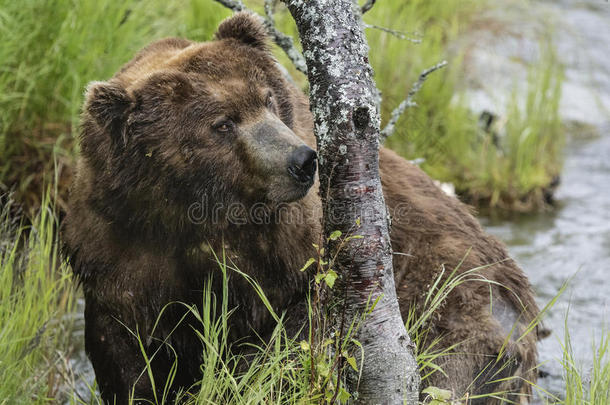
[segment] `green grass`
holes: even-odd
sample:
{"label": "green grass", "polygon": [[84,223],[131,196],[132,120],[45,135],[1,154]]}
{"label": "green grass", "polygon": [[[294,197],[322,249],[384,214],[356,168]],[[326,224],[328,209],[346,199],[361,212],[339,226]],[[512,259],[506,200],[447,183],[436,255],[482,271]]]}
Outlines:
{"label": "green grass", "polygon": [[[200,324],[200,330],[194,331],[199,338],[201,345],[203,377],[188,392],[180,394],[177,398],[183,403],[191,405],[202,404],[257,404],[262,403],[291,404],[307,397],[307,389],[308,381],[305,374],[305,369],[300,361],[303,357],[296,344],[288,338],[279,322],[269,342],[250,348],[249,369],[239,372],[239,366],[245,361],[243,357],[233,354],[228,340],[229,322],[232,311],[226,305],[228,292],[226,283],[229,266],[225,263],[218,263],[224,279],[223,297],[216,297],[212,291],[210,282],[206,284],[203,290],[203,300],[201,313],[196,307],[180,303],[174,303],[166,305],[184,306],[185,315],[190,313]],[[143,371],[141,378],[148,379],[154,387],[162,388],[163,395],[156,397],[154,402],[160,404],[171,403],[167,395],[173,379],[171,375],[166,381],[155,381],[148,366]],[[149,358],[145,350],[140,335],[135,335],[141,343],[143,357]],[[165,349],[173,351],[172,347],[166,343]],[[174,367],[178,365],[179,359],[175,359]],[[221,310],[217,312],[217,305],[221,305]]]}
{"label": "green grass", "polygon": [[610,332],[604,331],[602,332],[598,342],[592,341],[591,346],[593,355],[591,368],[587,370],[583,370],[582,366],[580,366],[574,356],[569,330],[567,326],[567,315],[566,317],[564,339],[562,347],[563,351],[561,363],[563,368],[563,378],[566,383],[566,391],[564,400],[557,401],[558,403],[573,404],[605,404],[610,403]]}
{"label": "green grass", "polygon": [[[203,377],[196,385],[194,394],[184,394],[185,403],[192,405],[216,403],[221,404],[256,404],[260,403],[291,404],[296,403],[308,397],[308,382],[306,370],[303,364],[304,354],[296,343],[287,337],[279,317],[273,310],[265,295],[255,283],[231,264],[224,254],[217,260],[223,279],[222,297],[215,297],[208,283],[204,289],[201,314],[194,306],[188,309],[201,324],[201,331],[197,331],[202,347],[203,359],[202,363]],[[249,349],[254,354],[249,359],[249,368],[240,373],[237,368],[245,360],[240,356],[234,354],[228,341],[229,321],[233,309],[227,307],[228,297],[228,277],[243,277],[247,278],[267,308],[278,322],[269,342],[263,342]],[[215,311],[217,304],[221,306],[220,312]],[[220,314],[215,318],[216,313]]]}
{"label": "green grass", "polygon": [[33,221],[31,227],[25,229],[10,224],[7,208],[0,215],[0,382],[0,403],[43,403],[57,395],[63,383],[62,377],[66,360],[70,355],[74,342],[70,337],[72,332],[75,307],[73,286],[69,269],[58,257],[57,237],[55,230],[56,223],[48,202],[48,194],[43,200],[44,207]]}
{"label": "green grass", "polygon": [[[468,200],[476,205],[485,205],[519,211],[528,211],[545,207],[549,186],[560,173],[561,168],[564,139],[558,112],[563,72],[552,50],[548,50],[539,63],[529,69],[526,98],[522,102],[514,92],[508,105],[507,118],[504,127],[497,128],[497,141],[493,140],[493,135],[473,128],[469,133],[472,139],[464,140],[473,146],[468,150],[460,150],[458,144],[455,145],[457,165],[453,174],[444,173],[439,176],[455,183],[457,191],[466,195]],[[450,167],[443,166],[441,170],[446,170]]]}

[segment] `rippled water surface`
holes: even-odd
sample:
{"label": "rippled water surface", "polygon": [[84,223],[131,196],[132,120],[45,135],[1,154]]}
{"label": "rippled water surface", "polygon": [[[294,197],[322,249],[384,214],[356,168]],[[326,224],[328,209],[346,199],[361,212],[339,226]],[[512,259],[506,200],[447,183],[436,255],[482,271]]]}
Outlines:
{"label": "rippled water surface", "polygon": [[562,185],[558,191],[558,209],[551,213],[502,220],[482,219],[488,231],[506,242],[512,255],[525,270],[538,295],[538,302],[541,308],[555,296],[565,281],[571,278],[567,289],[545,318],[545,326],[552,330],[552,335],[540,343],[539,347],[542,370],[550,374],[540,381],[540,385],[555,393],[564,391],[561,376],[562,369],[558,361],[561,357],[566,318],[575,354],[586,371],[591,362],[591,343],[594,338],[599,341],[599,337],[609,320],[610,260],[610,135],[607,130],[603,137],[589,141],[572,142],[568,145]]}

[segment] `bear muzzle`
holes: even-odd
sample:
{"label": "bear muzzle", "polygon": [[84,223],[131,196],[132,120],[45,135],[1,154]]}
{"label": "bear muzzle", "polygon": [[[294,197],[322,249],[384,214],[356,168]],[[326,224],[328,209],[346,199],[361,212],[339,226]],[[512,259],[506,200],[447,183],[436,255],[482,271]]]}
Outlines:
{"label": "bear muzzle", "polygon": [[295,149],[290,156],[287,170],[291,177],[299,183],[303,185],[310,185],[313,183],[317,165],[317,155],[314,150],[305,145],[302,145]]}

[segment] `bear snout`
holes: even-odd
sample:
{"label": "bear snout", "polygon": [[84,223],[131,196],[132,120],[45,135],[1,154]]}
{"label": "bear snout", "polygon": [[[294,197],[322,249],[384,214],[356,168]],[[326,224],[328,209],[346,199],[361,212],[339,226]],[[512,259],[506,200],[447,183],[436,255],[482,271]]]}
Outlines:
{"label": "bear snout", "polygon": [[315,151],[307,146],[303,145],[295,149],[292,153],[289,159],[288,171],[292,178],[296,180],[297,182],[305,184],[312,183],[316,171],[317,165],[316,166],[317,155]]}

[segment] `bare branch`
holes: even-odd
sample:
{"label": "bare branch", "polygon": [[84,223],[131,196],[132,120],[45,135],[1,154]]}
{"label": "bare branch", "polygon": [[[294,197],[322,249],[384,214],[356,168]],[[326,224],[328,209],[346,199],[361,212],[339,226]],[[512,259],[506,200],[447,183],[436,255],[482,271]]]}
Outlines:
{"label": "bare branch", "polygon": [[361,7],[361,14],[363,14],[363,16],[366,12],[370,11],[376,2],[376,0],[367,0],[365,4]]}
{"label": "bare branch", "polygon": [[413,100],[414,96],[419,92],[428,76],[435,71],[444,67],[448,64],[445,60],[423,71],[419,76],[418,80],[414,83],[405,100],[399,104],[399,106],[392,111],[390,119],[380,134],[380,141],[384,140],[389,136],[393,134],[397,122],[407,108],[418,106]]}
{"label": "bare branch", "polygon": [[276,44],[281,47],[297,69],[302,73],[307,74],[307,66],[304,58],[294,45],[293,38],[280,31],[276,28],[273,16],[275,0],[265,0],[265,12],[266,16],[265,21],[265,26]]}
{"label": "bare branch", "polygon": [[409,33],[401,31],[389,29],[389,28],[384,27],[365,23],[364,27],[368,29],[377,29],[395,36],[400,39],[409,41],[417,44],[421,43],[421,39],[411,38],[407,36],[408,34],[419,35],[416,33]]}
{"label": "bare branch", "polygon": [[274,0],[265,0],[265,9],[266,17],[261,16],[246,7],[241,0],[214,0],[235,12],[246,11],[257,15],[261,18],[268,33],[276,44],[282,49],[294,65],[296,69],[305,74],[307,74],[307,69],[304,57],[302,55],[295,46],[292,38],[277,29],[273,17],[273,6]]}
{"label": "bare branch", "polygon": [[241,1],[242,0],[216,0],[217,2],[230,9],[236,12],[242,11],[247,9]]}
{"label": "bare branch", "polygon": [[273,15],[275,11],[276,0],[265,0],[264,3],[264,7],[266,18],[269,20],[273,20]]}

